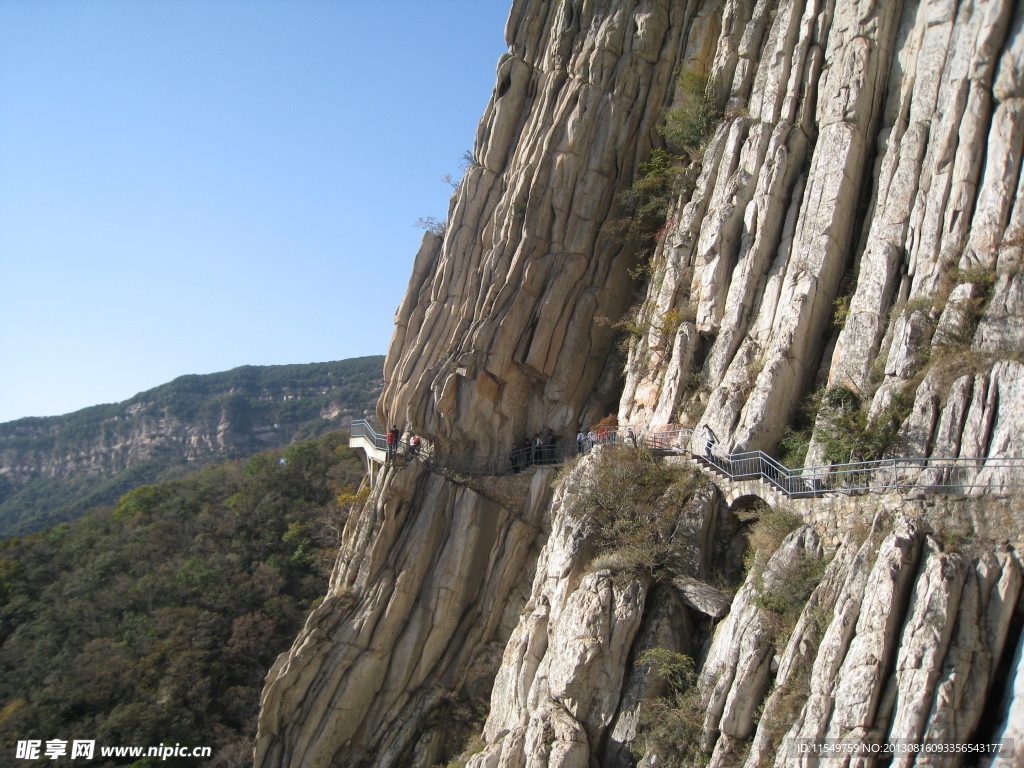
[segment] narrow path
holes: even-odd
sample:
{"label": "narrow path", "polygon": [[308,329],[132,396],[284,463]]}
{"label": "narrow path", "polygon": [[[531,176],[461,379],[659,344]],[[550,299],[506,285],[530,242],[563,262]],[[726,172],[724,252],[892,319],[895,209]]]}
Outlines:
{"label": "narrow path", "polygon": [[[557,465],[578,454],[590,451],[594,444],[630,444],[644,447],[657,454],[686,456],[704,468],[732,481],[758,480],[790,498],[814,497],[829,493],[900,492],[915,490],[956,495],[1017,492],[1024,487],[1024,457],[934,458],[895,457],[886,459],[790,469],[769,455],[759,451],[725,454],[690,429],[651,431],[634,425],[603,429],[592,441],[552,444],[491,456],[467,456],[432,453],[426,449],[416,450],[403,441],[394,446],[393,455],[420,461],[431,469],[469,476],[511,474],[538,464]],[[389,457],[386,435],[377,433],[367,421],[355,421],[351,427],[350,446],[364,450],[369,460],[384,465]]]}

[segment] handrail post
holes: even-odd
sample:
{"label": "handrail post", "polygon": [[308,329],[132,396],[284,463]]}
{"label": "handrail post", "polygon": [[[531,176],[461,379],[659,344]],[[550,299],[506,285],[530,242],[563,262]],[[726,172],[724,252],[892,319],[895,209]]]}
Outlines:
{"label": "handrail post", "polygon": [[897,465],[897,460],[894,456],[892,460],[893,476],[893,487],[896,492],[900,491],[899,490],[898,480]]}

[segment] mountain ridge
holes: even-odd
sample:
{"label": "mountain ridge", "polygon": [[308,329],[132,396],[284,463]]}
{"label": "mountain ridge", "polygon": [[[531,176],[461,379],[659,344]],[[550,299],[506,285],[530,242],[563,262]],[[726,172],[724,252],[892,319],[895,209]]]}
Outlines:
{"label": "mountain ridge", "polygon": [[247,457],[261,450],[312,437],[372,413],[381,385],[382,356],[370,356],[334,362],[275,366],[244,366],[212,374],[182,376],[119,403],[97,405],[59,416],[28,417],[0,424],[0,535],[21,534],[76,517],[92,506],[109,504],[137,485],[177,476],[188,469],[219,459]]}

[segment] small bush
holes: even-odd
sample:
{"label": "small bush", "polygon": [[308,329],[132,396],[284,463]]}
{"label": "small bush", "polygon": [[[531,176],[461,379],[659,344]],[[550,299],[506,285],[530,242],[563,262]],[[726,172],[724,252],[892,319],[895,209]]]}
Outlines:
{"label": "small bush", "polygon": [[680,396],[680,403],[673,414],[673,421],[684,423],[688,426],[695,426],[699,421],[709,401],[712,388],[704,378],[702,369],[696,365],[685,381]]}
{"label": "small bush", "polygon": [[764,710],[758,718],[758,728],[769,735],[769,754],[776,753],[781,745],[783,737],[790,729],[810,695],[810,684],[811,664],[804,664],[796,667],[788,679],[771,702],[772,706]]}
{"label": "small bush", "polygon": [[820,581],[827,564],[824,559],[805,555],[798,560],[785,580],[772,589],[768,589],[760,576],[755,583],[753,602],[763,613],[769,621],[777,651],[781,652],[796,624],[810,596]]}
{"label": "small bush", "polygon": [[964,532],[948,525],[944,525],[935,530],[934,537],[941,545],[942,551],[950,553],[961,551],[970,539]]}
{"label": "small bush", "polygon": [[414,224],[419,228],[426,230],[438,236],[442,237],[446,234],[447,222],[428,215],[427,217],[419,217]]}
{"label": "small bush", "polygon": [[624,543],[613,549],[602,549],[593,559],[590,564],[590,569],[594,571],[605,570],[610,570],[617,573],[632,573],[648,569],[650,553],[642,544],[634,543]]}
{"label": "small bush", "polygon": [[861,404],[859,397],[845,386],[836,386],[824,392],[821,399],[824,418],[820,421],[818,437],[823,443],[826,462],[833,464],[879,459],[897,449],[900,443],[899,426],[908,415],[912,407],[912,400],[901,395],[894,396],[892,404],[875,418],[870,420],[868,412]]}
{"label": "small bush", "polygon": [[481,751],[486,746],[481,735],[489,709],[488,702],[481,700],[473,700],[464,693],[457,691],[444,691],[437,703],[423,721],[422,726],[425,731],[441,731],[443,738],[441,764],[449,768],[463,768],[473,755]]}
{"label": "small bush", "polygon": [[695,690],[674,702],[664,698],[651,699],[644,703],[641,715],[639,736],[632,744],[632,750],[638,762],[646,755],[656,755],[658,766],[666,768],[688,768],[695,765],[706,765],[711,757],[702,752],[700,746],[705,713]]}
{"label": "small bush", "polygon": [[636,662],[658,668],[656,674],[666,681],[668,688],[666,696],[647,700],[642,705],[639,736],[633,743],[632,750],[638,762],[646,755],[656,755],[658,765],[675,768],[708,762],[708,756],[699,749],[705,712],[695,687],[696,677],[694,661],[689,656],[657,647],[642,654]]}
{"label": "small bush", "polygon": [[743,559],[748,571],[755,574],[753,604],[760,609],[770,631],[777,651],[781,653],[811,594],[820,581],[827,564],[824,559],[803,554],[793,565],[784,578],[769,589],[764,580],[764,570],[768,562],[788,535],[803,525],[803,519],[797,514],[784,508],[766,509],[748,535],[749,547]]}
{"label": "small bush", "polygon": [[486,743],[481,734],[477,733],[472,735],[464,745],[461,752],[457,755],[444,763],[444,768],[464,768],[475,755],[483,751],[486,746]]}
{"label": "small bush", "polygon": [[949,296],[957,285],[970,284],[974,286],[974,298],[956,301],[954,305],[961,314],[962,321],[954,328],[945,328],[942,334],[936,334],[927,359],[924,363],[925,372],[931,374],[944,398],[951,384],[961,376],[985,373],[1000,359],[1013,358],[1013,355],[995,354],[978,349],[974,344],[975,334],[989,304],[999,272],[982,266],[962,268],[952,261],[946,264],[939,287],[934,298],[935,312],[940,312],[948,303]]}
{"label": "small bush", "polygon": [[636,305],[625,313],[622,319],[611,325],[621,333],[618,343],[619,351],[625,356],[629,355],[630,346],[650,333],[654,335],[654,346],[667,348],[678,330],[684,322],[696,322],[696,303],[686,300],[680,306],[671,308],[659,317],[653,317],[643,304]]}
{"label": "small bush", "polygon": [[341,488],[336,497],[336,503],[341,507],[350,509],[362,506],[366,501],[370,494],[370,488],[368,484],[360,486],[357,491],[352,484]]}
{"label": "small bush", "polygon": [[584,485],[580,488],[575,504],[578,512],[586,516],[591,537],[596,549],[595,565],[627,571],[653,573],[667,565],[670,549],[670,537],[679,509],[699,485],[699,476],[694,470],[669,467],[642,448],[626,445],[618,445],[605,448]]}
{"label": "small bush", "polygon": [[942,405],[945,405],[945,399],[953,383],[963,376],[989,372],[997,360],[996,356],[987,353],[979,349],[968,346],[939,345],[932,349],[927,365],[927,369],[942,396]]}
{"label": "small bush", "polygon": [[724,113],[717,107],[716,85],[709,74],[683,70],[678,73],[676,82],[681,92],[681,105],[666,112],[664,125],[662,132],[667,141],[687,150],[691,155],[699,153],[724,118]]}
{"label": "small bush", "polygon": [[834,309],[830,324],[833,329],[840,329],[844,327],[848,319],[849,315],[851,297],[850,293],[836,298],[833,304]]}
{"label": "small bush", "polygon": [[680,176],[680,159],[661,149],[655,149],[649,160],[640,164],[633,186],[619,194],[618,199],[627,213],[625,217],[609,220],[604,226],[604,231],[611,236],[636,246],[642,258],[640,272],[644,271],[645,264],[653,250],[658,233],[664,228],[674,187]]}
{"label": "small bush", "polygon": [[693,659],[687,655],[660,648],[655,648],[645,651],[637,660],[638,664],[656,667],[658,676],[664,679],[669,689],[670,695],[674,697],[682,695],[693,686],[696,681],[695,663]]}
{"label": "small bush", "polygon": [[928,297],[918,297],[916,298],[902,301],[898,301],[892,306],[889,317],[890,323],[894,322],[901,316],[905,314],[909,315],[915,312],[920,312],[928,316],[932,315],[935,309],[934,300]]}
{"label": "small bush", "polygon": [[787,428],[779,445],[781,456],[780,460],[783,465],[791,469],[799,468],[805,465],[811,437],[809,430],[796,430]]}
{"label": "small bush", "polygon": [[803,519],[799,514],[783,507],[767,507],[748,533],[748,548],[744,557],[744,564],[748,571],[763,568],[770,558],[777,550],[787,535],[803,525]]}

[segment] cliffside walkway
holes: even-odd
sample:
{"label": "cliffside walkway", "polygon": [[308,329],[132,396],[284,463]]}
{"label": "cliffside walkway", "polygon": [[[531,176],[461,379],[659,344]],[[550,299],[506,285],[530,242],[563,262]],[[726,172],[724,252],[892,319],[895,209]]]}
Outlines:
{"label": "cliffside walkway", "polygon": [[[1024,457],[893,458],[791,469],[762,451],[727,454],[708,444],[692,429],[651,431],[641,427],[628,425],[603,430],[594,440],[594,444],[630,444],[644,447],[657,454],[686,456],[704,468],[732,481],[759,481],[790,498],[812,497],[835,493],[892,492],[917,491],[957,495],[977,495],[1018,491],[1024,487]],[[581,452],[579,445],[574,442],[521,450],[514,466],[512,452],[490,456],[436,454],[424,448],[415,453],[406,442],[400,442],[395,450],[396,456],[421,462],[430,468],[470,476],[509,474],[536,464],[560,464]],[[364,451],[371,463],[382,465],[388,460],[386,435],[377,433],[368,421],[354,421],[351,428],[350,446]],[[587,452],[594,446],[587,440],[582,452]]]}

